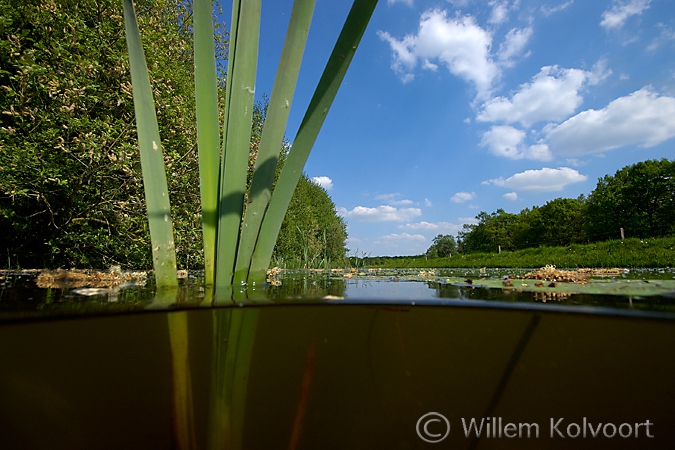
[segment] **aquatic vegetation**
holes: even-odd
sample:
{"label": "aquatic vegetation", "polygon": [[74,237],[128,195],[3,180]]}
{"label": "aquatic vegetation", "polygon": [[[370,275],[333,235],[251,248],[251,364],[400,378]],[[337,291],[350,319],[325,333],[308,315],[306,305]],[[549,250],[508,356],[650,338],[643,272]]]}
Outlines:
{"label": "aquatic vegetation", "polygon": [[[223,288],[223,295],[228,296],[229,286],[250,282],[264,282],[281,225],[306,161],[358,46],[378,0],[355,0],[317,86],[278,179],[274,185],[274,174],[316,0],[295,0],[270,102],[251,185],[247,186],[247,174],[260,30],[261,0],[233,0],[223,126],[221,131],[219,120],[211,1],[195,0],[193,5],[195,49],[195,83],[205,259],[205,283]],[[124,7],[138,134],[152,243],[153,261],[158,287],[176,286],[176,262],[166,178],[153,99],[132,0],[124,0]]]}

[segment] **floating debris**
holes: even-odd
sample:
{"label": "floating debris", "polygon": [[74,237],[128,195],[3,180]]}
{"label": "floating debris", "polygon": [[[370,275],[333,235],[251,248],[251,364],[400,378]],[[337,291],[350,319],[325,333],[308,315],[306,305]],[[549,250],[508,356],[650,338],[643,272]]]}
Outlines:
{"label": "floating debris", "polygon": [[599,276],[614,276],[624,274],[626,270],[617,268],[609,269],[599,269],[585,268],[574,270],[562,270],[558,269],[553,265],[549,265],[533,271],[524,275],[519,278],[526,279],[533,279],[556,282],[579,283],[587,283],[590,277]]}
{"label": "floating debris", "polygon": [[[136,272],[130,271],[122,271],[119,266],[112,266],[108,271],[72,269],[43,270],[38,276],[36,280],[37,286],[41,288],[82,288],[86,287],[97,288],[104,288],[118,286],[125,284],[144,285],[147,279],[147,272],[141,271]],[[100,295],[98,294],[82,294],[85,295]]]}
{"label": "floating debris", "polygon": [[266,275],[267,275],[266,280],[267,283],[273,286],[281,286],[282,282],[277,277],[282,271],[283,270],[276,266],[272,268],[267,270]]}

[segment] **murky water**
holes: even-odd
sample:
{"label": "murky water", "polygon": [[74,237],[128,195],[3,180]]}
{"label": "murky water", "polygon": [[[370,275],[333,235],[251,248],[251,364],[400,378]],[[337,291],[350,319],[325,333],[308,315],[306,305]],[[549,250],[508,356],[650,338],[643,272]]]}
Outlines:
{"label": "murky water", "polygon": [[[632,289],[656,286],[660,295],[595,295],[564,292],[557,295],[530,288],[478,288],[470,279],[496,281],[518,270],[433,270],[330,273],[287,272],[263,286],[241,287],[224,299],[213,300],[196,272],[188,275],[177,290],[157,291],[151,281],[112,287],[36,287],[35,273],[3,274],[0,298],[0,448],[14,449],[319,449],[426,448],[449,431],[437,448],[485,449],[496,448],[673,448],[675,444],[675,307],[675,299],[668,291],[674,271],[634,271],[602,281]],[[467,430],[473,420],[485,428]]]}
{"label": "murky water", "polygon": [[[675,320],[605,314],[568,313],[555,310],[477,307],[467,300],[462,304],[292,304],[165,311],[70,319],[30,321],[0,325],[0,439],[4,449],[360,449],[474,448],[553,449],[664,449],[675,445],[675,357]],[[446,440],[434,446],[421,439],[437,439],[447,432],[441,414],[450,426]],[[472,420],[486,424],[481,433],[464,430]],[[378,288],[358,282],[352,289],[372,292]],[[403,289],[417,285],[409,281]]]}

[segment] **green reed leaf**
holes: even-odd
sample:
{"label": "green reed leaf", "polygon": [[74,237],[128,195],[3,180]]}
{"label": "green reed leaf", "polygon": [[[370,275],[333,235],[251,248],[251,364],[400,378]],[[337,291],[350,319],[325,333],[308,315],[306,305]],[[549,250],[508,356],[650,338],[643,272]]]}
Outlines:
{"label": "green reed leaf", "polygon": [[232,285],[234,266],[243,213],[250,143],[257,62],[261,4],[261,0],[239,0],[237,23],[233,14],[232,33],[235,37],[235,47],[230,57],[234,59],[228,78],[229,101],[225,135],[224,161],[221,174],[219,211],[218,244],[216,256],[216,286]]}
{"label": "green reed leaf", "polygon": [[279,152],[281,147],[300,68],[316,0],[295,0],[293,7],[268,109],[259,147],[254,173],[249,193],[249,202],[247,206],[237,256],[234,280],[236,284],[246,281],[254,247],[257,240],[264,214],[270,199]]}
{"label": "green reed leaf", "polygon": [[214,36],[212,17],[212,4],[210,0],[193,0],[195,90],[200,181],[202,212],[205,269],[205,284],[210,285],[214,284],[216,249],[216,236],[218,220],[218,202],[220,167],[220,133],[218,111],[218,93],[216,71]]}
{"label": "green reed leaf", "polygon": [[156,282],[158,287],[172,287],[177,285],[176,268],[176,259],[166,175],[152,90],[132,0],[124,0],[124,11],[125,25],[133,90],[133,96],[144,186],[151,240]]}
{"label": "green reed leaf", "polygon": [[274,190],[260,232],[254,251],[249,272],[249,280],[257,282],[265,280],[265,274],[269,264],[280,228],[294,191],[312,147],[344,77],[377,3],[377,0],[355,0],[306,112]]}

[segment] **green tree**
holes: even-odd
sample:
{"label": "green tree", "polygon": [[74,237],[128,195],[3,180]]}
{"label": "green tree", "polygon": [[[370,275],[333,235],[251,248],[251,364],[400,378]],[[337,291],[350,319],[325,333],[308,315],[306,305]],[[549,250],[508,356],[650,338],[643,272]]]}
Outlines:
{"label": "green tree", "polygon": [[[9,257],[13,266],[18,262],[25,267],[106,267],[112,264],[141,268],[151,268],[151,252],[136,132],[122,6],[118,0],[45,1],[41,0],[6,0],[0,3],[0,178],[0,232],[3,237],[0,253]],[[182,267],[199,267],[203,265],[200,197],[195,122],[194,87],[190,2],[183,0],[139,0],[135,3],[153,88],[167,172],[178,263]],[[310,220],[288,220],[286,227],[299,228],[313,254],[329,256],[334,260],[344,256],[345,228],[330,201],[315,192],[310,196],[320,214]],[[255,109],[250,162],[257,151],[267,106],[264,99]],[[226,54],[227,34],[217,27],[217,46],[222,76]],[[288,213],[301,218],[307,206],[295,198]],[[221,93],[226,89],[221,75]]]}
{"label": "green tree", "polygon": [[334,204],[324,188],[313,182],[303,174],[299,181],[285,217],[277,241],[272,259],[278,262],[282,260],[300,261],[307,267],[332,263],[341,265],[345,262],[346,250],[345,243],[347,236],[345,220],[337,214]]}
{"label": "green tree", "polygon": [[527,215],[525,219],[529,226],[527,233],[529,237],[528,247],[543,245],[548,246],[565,246],[575,243],[580,243],[586,241],[584,230],[585,198],[582,196],[576,199],[557,198],[548,202],[543,207],[536,207]]}
{"label": "green tree", "polygon": [[454,237],[451,235],[445,235],[439,234],[433,239],[433,243],[426,252],[426,256],[429,258],[449,257],[453,254],[457,253],[457,244]]}
{"label": "green tree", "polygon": [[[33,1],[2,1],[0,15],[3,19],[0,70],[0,147],[0,230],[5,238],[5,251],[24,265],[45,266],[102,266],[129,261],[138,266],[150,267],[150,251],[143,196],[121,4],[114,0],[86,0],[78,2]],[[147,49],[168,171],[170,195],[175,208],[176,244],[183,261],[199,238],[190,230],[199,228],[198,181],[195,174],[196,157],[192,149],[194,138],[190,45],[189,31],[178,24],[187,11],[185,4],[169,0],[140,2],[139,20],[149,43]]]}
{"label": "green tree", "polygon": [[459,234],[459,238],[462,242],[462,251],[465,253],[482,252],[497,252],[500,248],[503,250],[513,250],[516,227],[519,221],[518,216],[514,214],[506,213],[503,209],[499,209],[491,214],[485,212],[481,212],[476,216],[477,224],[465,224]]}
{"label": "green tree", "polygon": [[589,197],[586,212],[586,230],[590,239],[595,241],[619,238],[620,228],[623,228],[627,237],[663,237],[675,234],[675,161],[664,159],[640,162],[623,168],[612,176],[608,175],[600,179],[595,189]]}

